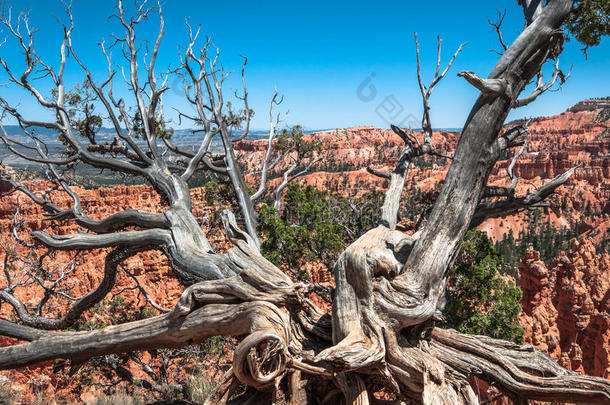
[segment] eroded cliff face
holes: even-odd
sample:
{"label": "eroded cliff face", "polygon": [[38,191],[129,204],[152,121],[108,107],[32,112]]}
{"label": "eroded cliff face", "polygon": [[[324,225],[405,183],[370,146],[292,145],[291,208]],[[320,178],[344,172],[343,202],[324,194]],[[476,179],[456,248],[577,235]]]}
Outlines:
{"label": "eroded cliff face", "polygon": [[[588,101],[558,116],[536,119],[531,125],[531,146],[516,165],[515,172],[525,179],[517,193],[523,193],[542,184],[545,180],[578,164],[583,165],[566,186],[561,188],[547,213],[554,223],[566,224],[587,206],[595,214],[583,220],[583,231],[591,237],[581,242],[575,242],[571,250],[545,266],[535,251],[529,250],[520,267],[521,286],[524,292],[521,322],[526,332],[526,341],[547,352],[567,367],[588,374],[610,377],[609,317],[610,307],[610,257],[595,254],[594,243],[607,234],[610,221],[608,200],[610,196],[610,120],[610,106]],[[390,131],[373,128],[349,128],[308,135],[324,140],[324,159],[316,172],[302,178],[301,182],[349,196],[357,196],[384,186],[383,181],[364,170],[368,164],[380,170],[391,170],[403,141]],[[129,207],[158,213],[164,204],[152,189],[146,186],[118,186],[93,190],[77,188],[85,213],[98,220]],[[183,289],[172,274],[165,258],[159,252],[148,252],[128,260],[125,267],[133,274],[157,304],[169,309],[174,305]],[[52,364],[48,362],[40,366],[0,373],[21,388],[26,400],[33,400],[37,391],[51,399],[55,394],[75,401],[91,397],[91,390],[75,393],[76,379],[67,375],[63,377],[52,373]],[[48,226],[41,209],[23,195],[14,194],[0,199],[0,238],[8,242],[17,206],[27,230],[41,230]],[[97,250],[77,257],[71,284],[73,296],[80,296],[94,289],[101,281],[105,250]],[[448,164],[435,159],[410,172],[407,186],[427,191],[434,189],[445,176]],[[508,219],[487,221],[482,227],[495,239],[501,239],[509,229],[516,233],[526,225],[520,215]],[[133,289],[134,281],[122,271],[109,298],[121,291],[130,307],[137,308],[145,303],[142,295]],[[265,142],[243,141],[237,146],[244,160],[252,170],[265,154]],[[206,231],[210,229],[211,208],[206,206],[203,189],[192,189],[194,213]],[[455,148],[458,136],[452,133],[435,132],[433,142],[442,151],[449,152]],[[42,290],[34,288],[20,291],[19,296],[27,305],[36,305],[42,295]],[[316,283],[330,282],[330,275],[314,263],[307,269]],[[207,233],[214,248],[222,252],[230,245],[222,233]],[[499,162],[490,180],[495,184],[506,184],[506,162]],[[49,303],[49,315],[58,316],[65,312],[66,302],[53,299]],[[51,266],[60,266],[72,259],[67,252],[57,252]],[[74,233],[78,227],[69,223],[49,230],[58,234]],[[83,319],[88,322],[105,321],[105,314],[89,310]],[[72,204],[65,195],[54,192],[49,197],[64,208]],[[30,181],[27,185],[39,194],[50,185],[42,181]],[[10,317],[10,308],[4,304],[0,309],[0,317]],[[132,370],[137,378],[146,376],[135,365]],[[15,344],[13,340],[0,337],[0,345]],[[6,184],[0,183],[0,192],[7,192]],[[318,299],[319,305],[329,310],[329,305]],[[4,263],[4,252],[0,252],[0,263]],[[257,180],[253,171],[249,180]],[[0,271],[0,287],[4,281]]]}
{"label": "eroded cliff face", "polygon": [[523,294],[520,322],[525,331],[525,343],[531,343],[537,348],[548,353],[563,366],[580,373],[610,378],[610,256],[606,254],[596,254],[595,248],[590,239],[573,240],[571,250],[555,259],[547,266],[540,260],[539,252],[529,249],[519,268],[520,284]]}
{"label": "eroded cliff face", "polygon": [[[523,194],[575,166],[580,165],[566,185],[559,189],[557,198],[550,201],[551,207],[546,213],[557,226],[565,226],[574,221],[583,222],[582,233],[586,232],[592,237],[600,239],[609,225],[610,217],[610,143],[610,103],[606,100],[584,100],[560,115],[536,118],[529,124],[530,132],[527,151],[520,157],[514,169],[516,175],[523,178],[518,187],[517,194]],[[358,127],[317,132],[307,136],[323,142],[322,158],[311,173],[297,180],[301,184],[313,185],[319,189],[330,190],[347,197],[357,197],[371,190],[385,188],[384,180],[368,173],[364,168],[371,166],[378,170],[389,171],[394,167],[399,151],[403,146],[402,140],[391,131],[372,127]],[[417,168],[410,171],[407,180],[407,187],[416,187],[423,191],[433,190],[444,178],[450,162],[437,158],[420,161]],[[266,141],[243,141],[237,145],[237,151],[250,171],[249,180],[256,183],[257,172],[266,150]],[[516,215],[510,218],[490,220],[481,226],[494,240],[501,240],[509,231],[516,235],[527,226],[522,215]],[[451,154],[457,144],[459,134],[439,131],[433,133],[433,145],[442,152]],[[506,171],[511,159],[499,162],[490,176],[490,183],[496,185],[509,185]],[[592,214],[584,219],[582,214],[586,207]],[[276,178],[271,184],[271,188],[280,181]],[[507,123],[507,129],[519,123]]]}

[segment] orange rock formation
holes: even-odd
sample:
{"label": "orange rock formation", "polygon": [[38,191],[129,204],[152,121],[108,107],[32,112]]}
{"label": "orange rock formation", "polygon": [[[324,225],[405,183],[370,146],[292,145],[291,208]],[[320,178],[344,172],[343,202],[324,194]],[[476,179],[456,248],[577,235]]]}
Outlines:
{"label": "orange rock formation", "polygon": [[[610,198],[610,103],[606,100],[584,100],[560,115],[535,118],[529,125],[530,132],[527,151],[518,160],[514,170],[515,174],[523,179],[517,189],[518,195],[539,186],[549,179],[575,166],[580,165],[568,183],[558,191],[560,204],[553,202],[547,213],[555,224],[565,226],[572,220],[582,219],[580,212],[586,203],[593,214],[588,220],[587,231],[593,236],[602,234],[610,220],[610,207],[607,203]],[[323,142],[322,158],[311,173],[298,179],[299,183],[312,185],[320,189],[337,192],[347,197],[356,197],[375,189],[383,188],[384,180],[368,173],[365,169],[369,165],[377,169],[388,171],[395,165],[399,151],[403,144],[401,139],[390,130],[368,127],[358,127],[317,132],[307,136]],[[431,190],[444,179],[449,163],[436,159],[428,159],[416,169],[410,171],[407,187],[417,187],[424,191]],[[266,141],[243,141],[235,147],[250,171],[249,179],[255,181],[257,176],[256,169],[260,167],[266,150]],[[511,230],[516,236],[525,226],[522,214],[511,218],[492,220],[481,226],[493,239],[498,240]],[[450,154],[455,149],[459,136],[455,133],[435,131],[432,142],[438,150]],[[490,183],[497,185],[509,185],[506,171],[511,159],[498,162],[490,178]],[[509,123],[506,127],[511,127],[517,123]]]}
{"label": "orange rock formation", "polygon": [[606,254],[596,254],[595,248],[589,239],[578,241],[574,240],[570,251],[551,261],[548,267],[541,261],[538,252],[529,249],[519,267],[520,283],[523,294],[520,322],[525,330],[525,343],[531,343],[537,348],[547,352],[564,367],[586,374],[610,378],[610,256]]}
{"label": "orange rock formation", "polygon": [[[610,192],[610,106],[597,101],[586,101],[557,116],[535,119],[530,126],[530,147],[516,165],[515,173],[528,181],[518,189],[520,193],[577,164],[582,164],[569,184],[562,188],[557,202],[553,202],[549,214],[553,221],[559,224],[567,223],[566,213],[569,209],[582,210],[586,203],[595,214],[583,222],[592,239],[574,243],[571,251],[545,266],[535,251],[529,251],[520,266],[521,286],[524,292],[521,322],[526,331],[526,341],[547,352],[565,366],[584,373],[608,377],[610,356],[610,258],[606,255],[596,255],[592,242],[599,242],[600,235],[606,235],[610,222],[609,202]],[[383,186],[383,181],[363,170],[368,165],[387,170],[394,165],[402,140],[390,131],[368,127],[327,131],[309,135],[325,141],[324,158],[315,172],[302,178],[302,183],[355,196]],[[136,208],[156,212],[162,207],[162,202],[153,190],[146,186],[118,187],[93,190],[77,189],[85,212],[94,218],[102,218],[127,208]],[[182,290],[161,254],[149,252],[130,259],[126,266],[159,305],[169,308],[176,302]],[[76,398],[70,394],[75,385],[69,380],[63,380],[52,373],[50,362],[37,367],[1,373],[24,386],[32,399],[33,386],[50,396],[55,393],[64,398]],[[48,226],[41,209],[22,195],[14,194],[0,199],[0,237],[7,241],[17,206],[28,230],[40,230]],[[74,278],[73,295],[81,296],[97,286],[102,276],[104,250],[98,250],[78,257]],[[431,160],[410,174],[409,185],[430,191],[443,179],[448,166],[445,162]],[[255,168],[265,154],[265,142],[243,141],[237,147],[249,169]],[[500,220],[489,221],[482,227],[499,240],[509,228],[517,232],[525,225],[518,215],[499,226]],[[205,229],[209,228],[210,208],[206,207],[202,188],[192,191],[194,212]],[[457,133],[435,132],[433,142],[440,150],[448,152],[454,149],[458,138]],[[506,162],[499,162],[490,180],[496,184],[506,183]],[[19,297],[26,303],[36,303],[43,292],[34,290],[21,292]],[[133,285],[133,281],[122,272],[111,295]],[[226,250],[227,242],[222,234],[210,236],[212,245],[219,250]],[[313,263],[310,271],[317,282],[329,282],[328,276]],[[144,303],[137,291],[125,290],[128,302],[138,306]],[[71,203],[66,196],[53,191],[50,198],[65,208]],[[77,231],[73,223],[53,227],[52,231],[59,234]],[[58,302],[50,301],[49,310],[55,317],[66,309]],[[38,193],[48,188],[48,182],[34,181],[27,184]],[[68,253],[58,253],[54,258],[57,263],[68,262]],[[0,316],[7,317],[11,309],[5,304],[0,309]],[[14,344],[13,340],[0,337],[0,345]],[[94,320],[99,314],[87,313],[86,320]],[[255,181],[256,173],[252,170],[249,178]],[[0,271],[0,287],[4,281]],[[5,256],[0,252],[0,264]]]}

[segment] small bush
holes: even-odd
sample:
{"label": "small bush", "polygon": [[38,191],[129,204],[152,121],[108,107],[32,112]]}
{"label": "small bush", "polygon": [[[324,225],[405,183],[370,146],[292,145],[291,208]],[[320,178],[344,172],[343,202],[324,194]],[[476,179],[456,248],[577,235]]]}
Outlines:
{"label": "small bush", "polygon": [[219,355],[223,354],[223,350],[225,338],[218,336],[214,336],[216,337],[211,337],[205,340],[201,345],[203,352],[210,355]]}
{"label": "small bush", "polygon": [[499,272],[503,263],[503,258],[495,252],[493,243],[482,231],[472,230],[465,235],[461,251],[451,272],[447,294],[447,304],[443,312],[445,319],[444,326],[454,328],[463,333],[486,335],[494,338],[509,340],[519,343],[523,342],[523,330],[520,325],[518,318],[522,308],[519,302],[522,296],[521,290],[516,286],[514,282],[503,278]]}

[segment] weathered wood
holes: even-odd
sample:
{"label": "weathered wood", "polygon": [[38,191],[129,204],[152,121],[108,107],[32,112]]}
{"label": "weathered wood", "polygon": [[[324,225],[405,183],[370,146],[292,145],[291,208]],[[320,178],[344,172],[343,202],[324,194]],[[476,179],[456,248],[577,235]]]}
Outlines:
{"label": "weathered wood", "polygon": [[306,388],[306,382],[302,380],[302,372],[299,370],[294,370],[290,375],[289,379],[289,383],[290,405],[297,405],[304,404],[308,402],[308,398]]}
{"label": "weathered wood", "polygon": [[[370,172],[391,179],[382,210],[382,224],[361,236],[342,253],[334,268],[336,285],[332,314],[325,314],[308,299],[313,285],[294,281],[260,254],[253,200],[263,196],[274,137],[273,119],[259,192],[250,197],[232,145],[230,128],[242,124],[239,118],[223,110],[222,84],[226,74],[208,54],[209,40],[198,53],[194,49],[199,33],[189,28],[189,41],[178,71],[193,84],[185,89],[185,98],[196,110],[195,118],[180,112],[180,118],[190,119],[202,128],[203,136],[197,152],[185,152],[165,139],[167,149],[183,159],[180,166],[164,159],[157,146],[157,133],[163,130],[162,96],[168,87],[157,84],[154,68],[164,25],[159,7],[160,28],[145,75],[138,75],[138,51],[133,30],[153,10],[140,7],[132,19],[125,16],[122,0],[118,0],[118,19],[123,27],[128,77],[141,123],[129,117],[123,100],[116,100],[112,94],[113,64],[102,43],[102,50],[108,61],[108,79],[98,85],[71,45],[72,17],[67,7],[71,25],[65,27],[58,73],[34,56],[32,32],[15,30],[12,21],[0,18],[26,54],[26,71],[15,76],[1,57],[0,61],[14,84],[28,91],[38,103],[58,118],[58,122],[40,122],[26,119],[0,95],[0,108],[19,122],[32,146],[10,137],[2,127],[0,137],[13,151],[18,145],[27,149],[26,159],[47,164],[55,188],[66,193],[74,201],[70,209],[61,208],[10,179],[5,181],[44,209],[52,220],[73,220],[90,233],[56,236],[41,231],[33,234],[37,241],[51,249],[79,250],[106,247],[115,249],[106,258],[105,277],[97,288],[77,301],[62,319],[49,319],[31,315],[26,306],[15,298],[10,286],[0,292],[0,298],[12,305],[24,326],[0,319],[0,334],[31,342],[0,348],[0,369],[16,368],[54,359],[68,359],[75,366],[92,357],[132,351],[186,346],[216,335],[239,337],[233,365],[207,403],[226,403],[239,384],[248,384],[251,402],[263,398],[302,403],[315,394],[325,403],[368,404],[379,385],[397,397],[396,403],[477,404],[477,400],[465,377],[473,375],[494,384],[515,400],[566,400],[584,403],[610,403],[610,381],[573,374],[536,350],[481,336],[469,336],[433,327],[442,308],[448,273],[467,229],[479,221],[539,204],[571,175],[574,168],[525,197],[514,198],[512,166],[525,147],[521,148],[509,168],[511,187],[486,189],[488,175],[504,149],[524,144],[524,128],[516,128],[499,135],[509,109],[536,98],[547,85],[539,84],[531,96],[515,101],[547,59],[554,57],[562,38],[559,30],[571,11],[572,0],[523,1],[528,26],[506,50],[487,79],[468,72],[460,74],[482,92],[468,117],[443,187],[423,230],[411,236],[395,230],[400,199],[409,164],[420,155],[441,155],[431,146],[432,128],[428,99],[435,85],[445,76],[461,46],[445,70],[440,72],[440,39],[435,77],[427,88],[422,81],[417,43],[418,79],[424,103],[423,144],[408,131],[391,127],[406,142],[393,173]],[[86,332],[51,332],[38,329],[62,329],[106,295],[113,285],[117,266],[130,254],[153,248],[165,253],[177,278],[187,287],[172,312],[153,318]],[[82,213],[79,198],[53,166],[78,161],[97,167],[145,177],[170,208],[159,214],[130,210],[96,221]],[[235,246],[222,256],[215,253],[193,214],[187,181],[201,168],[229,176],[247,229],[241,230],[231,212],[222,213],[226,234]],[[88,143],[76,134],[73,119],[66,111],[66,91],[62,77],[69,51],[74,56],[113,124],[117,136],[112,146],[96,145],[94,137],[87,136]],[[61,133],[72,153],[67,159],[53,159],[38,142],[29,127],[51,128]],[[57,92],[49,101],[27,79],[35,69],[51,77]],[[225,149],[223,156],[210,156],[209,147],[215,135],[220,135]],[[250,111],[244,86],[245,129],[237,139],[245,137],[249,131]],[[482,196],[507,196],[506,200],[479,203]],[[295,176],[287,170],[279,192]],[[560,76],[557,66],[553,82]],[[145,142],[134,141],[140,135]]]}
{"label": "weathered wood", "polygon": [[343,393],[346,405],[369,405],[369,396],[365,385],[362,379],[358,375],[351,373],[338,373],[336,377],[337,384]]}
{"label": "weathered wood", "polygon": [[274,330],[279,336],[285,336],[284,325],[286,320],[281,317],[278,309],[265,301],[253,301],[239,304],[210,304],[194,310],[182,318],[171,313],[144,320],[88,332],[59,332],[52,335],[44,335],[30,343],[0,348],[0,369],[16,368],[58,358],[68,359],[78,363],[93,357],[136,350],[179,347],[199,343],[211,336],[226,335],[244,335],[260,330]]}
{"label": "weathered wood", "polygon": [[573,2],[557,0],[549,3],[540,15],[515,41],[504,54],[489,78],[506,80],[509,94],[492,98],[485,94],[481,95],[475,104],[466,122],[446,178],[424,229],[404,267],[406,271],[391,282],[396,291],[413,289],[414,284],[424,289],[423,293],[434,301],[438,301],[445,290],[444,286],[447,279],[447,272],[456,256],[462,239],[470,224],[489,174],[499,156],[499,151],[494,146],[506,117],[512,106],[512,100],[518,96],[525,86],[538,71],[546,58],[539,56],[550,46],[553,35],[567,17]]}
{"label": "weathered wood", "polygon": [[[478,337],[465,335],[449,330],[435,329],[432,334],[432,341],[429,352],[456,371],[470,375],[475,375],[489,382],[497,383],[505,393],[506,392],[514,398],[549,401],[574,402],[593,404],[610,404],[610,381],[604,378],[585,376],[560,370],[544,355],[536,351],[511,350],[506,357],[506,342],[502,343],[489,338],[478,339]],[[524,371],[534,368],[543,375],[533,375]],[[503,345],[503,349],[499,352],[495,347]]]}

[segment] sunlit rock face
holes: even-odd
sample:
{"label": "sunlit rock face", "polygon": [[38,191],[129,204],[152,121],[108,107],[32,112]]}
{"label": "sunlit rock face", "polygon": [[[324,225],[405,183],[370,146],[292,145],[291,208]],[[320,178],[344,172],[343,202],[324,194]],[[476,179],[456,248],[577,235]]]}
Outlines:
{"label": "sunlit rock face", "polygon": [[[610,102],[606,100],[584,100],[560,115],[534,118],[531,123],[527,149],[515,164],[514,173],[523,179],[518,185],[517,195],[525,193],[575,166],[580,165],[568,183],[559,189],[546,214],[555,225],[562,226],[577,220],[582,223],[581,233],[587,233],[597,243],[610,225],[610,207],[607,203],[610,198]],[[323,142],[322,158],[311,173],[297,180],[302,184],[308,184],[322,190],[330,190],[348,197],[356,197],[374,189],[384,189],[385,181],[365,171],[367,166],[384,171],[391,171],[404,141],[390,130],[370,127],[356,127],[311,133],[308,137]],[[417,169],[409,171],[406,188],[416,187],[422,191],[432,191],[444,179],[450,162],[434,159],[417,165]],[[266,153],[267,141],[243,141],[236,145],[237,152],[248,169],[248,181],[257,182],[257,171]],[[501,219],[491,219],[481,226],[494,240],[501,240],[509,231],[516,235],[527,226],[523,214]],[[455,133],[434,131],[432,144],[440,151],[451,155],[460,137]],[[496,185],[508,185],[507,169],[510,163],[509,159],[497,163],[489,179],[490,183]],[[582,218],[586,204],[593,215]],[[271,181],[272,187],[281,180],[277,178]],[[507,124],[506,129],[515,126],[515,122]]]}
{"label": "sunlit rock face", "polygon": [[522,302],[523,310],[519,321],[525,330],[525,341],[548,353],[563,366],[581,373],[610,378],[610,256],[606,254],[597,254],[594,246],[590,239],[573,240],[570,251],[562,254],[547,266],[540,260],[538,252],[530,249],[520,264],[519,271],[523,297]]}
{"label": "sunlit rock face", "polygon": [[[610,377],[610,258],[606,255],[596,255],[594,247],[610,226],[608,202],[610,198],[610,107],[606,102],[588,100],[557,116],[535,119],[530,126],[530,146],[515,166],[515,173],[526,181],[518,187],[517,194],[524,193],[554,176],[578,164],[582,164],[568,184],[558,190],[558,198],[546,213],[555,224],[564,225],[578,216],[587,202],[595,215],[581,219],[585,240],[574,243],[571,250],[561,255],[546,267],[535,250],[528,251],[519,268],[523,310],[520,321],[525,330],[525,341],[547,352],[564,366],[587,374]],[[391,171],[403,141],[391,131],[368,127],[327,130],[310,135],[324,142],[323,159],[314,172],[302,178],[299,182],[348,196],[358,196],[375,189],[384,189],[384,181],[368,173],[364,168],[369,165],[381,170]],[[100,219],[125,209],[134,208],[155,212],[166,208],[152,188],[142,185],[92,189],[75,188],[81,199],[84,211],[93,218]],[[169,308],[174,305],[183,289],[172,274],[165,258],[158,252],[146,252],[128,260],[125,265],[158,305]],[[72,401],[94,395],[88,389],[77,395],[73,394],[76,380],[70,376],[60,377],[52,373],[52,361],[39,366],[0,373],[0,379],[7,377],[30,402],[38,391],[50,399],[54,394]],[[6,241],[12,230],[15,212],[18,206],[25,231],[42,230],[48,226],[41,209],[22,194],[15,193],[0,199],[0,236]],[[106,250],[97,250],[77,256],[72,286],[74,297],[86,294],[100,283]],[[220,253],[231,246],[222,232],[209,232],[215,207],[207,207],[203,188],[191,189],[194,214],[208,234],[211,244]],[[443,179],[449,164],[437,160],[410,172],[406,187],[417,187],[423,191],[433,190]],[[255,170],[264,157],[266,141],[242,141],[236,147],[248,169],[250,182],[258,180]],[[516,235],[526,225],[521,215],[491,220],[480,226],[498,241],[511,229]],[[137,307],[144,304],[143,298],[133,289],[134,282],[122,272],[108,299],[121,290],[130,306]],[[439,150],[450,153],[457,143],[458,134],[436,131],[432,142]],[[308,263],[305,269],[315,283],[332,283],[332,276],[321,263]],[[506,171],[509,161],[498,163],[489,180],[494,184],[507,184]],[[35,305],[42,296],[42,289],[20,291],[19,297],[28,305]],[[73,223],[67,223],[48,230],[57,234],[75,233],[77,226]],[[64,194],[53,192],[50,197],[61,207],[68,207],[73,202]],[[66,303],[51,300],[49,306],[54,316],[65,313]],[[38,194],[50,187],[48,182],[38,180],[26,182]],[[57,252],[53,259],[58,267],[71,259],[67,252]],[[104,314],[91,311],[84,316],[84,321],[106,321]],[[10,307],[4,304],[0,309],[0,317],[10,317]],[[330,311],[330,306],[316,296],[311,296],[318,305]],[[0,337],[0,346],[14,344],[15,340]],[[15,174],[10,168],[0,167],[0,174]],[[0,181],[0,192],[10,191],[10,186]],[[138,377],[141,370],[134,366],[131,371]],[[4,253],[0,253],[0,264],[4,259]],[[0,270],[0,286],[4,276]]]}

